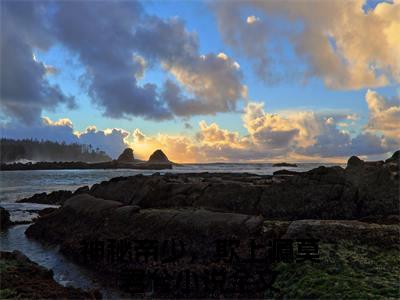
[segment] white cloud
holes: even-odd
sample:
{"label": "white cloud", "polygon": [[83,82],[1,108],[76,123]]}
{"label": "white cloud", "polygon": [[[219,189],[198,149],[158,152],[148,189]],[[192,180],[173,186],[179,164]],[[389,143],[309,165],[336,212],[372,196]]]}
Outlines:
{"label": "white cloud", "polygon": [[54,121],[47,117],[43,117],[41,123],[28,126],[23,124],[15,123],[2,124],[0,128],[1,136],[5,138],[20,139],[31,139],[46,140],[69,143],[90,144],[94,149],[98,148],[104,151],[113,158],[116,158],[123,150],[127,146],[126,139],[130,136],[129,132],[122,129],[113,128],[113,129],[98,130],[95,125],[88,126],[84,132],[75,131],[72,121],[68,118],[64,118]]}
{"label": "white cloud", "polygon": [[248,16],[246,20],[247,24],[252,24],[257,22],[261,20],[260,19],[253,15],[252,16]]}
{"label": "white cloud", "polygon": [[[199,128],[195,136],[159,134],[155,136],[145,136],[140,130],[140,143],[138,138],[131,144],[144,158],[157,148],[163,148],[172,160],[184,162],[237,161],[245,161],[298,160],[330,161],[337,160],[343,161],[352,155],[385,155],[389,152],[397,150],[400,146],[400,141],[389,134],[394,126],[389,124],[378,127],[384,135],[378,132],[373,132],[369,129],[354,136],[349,133],[359,117],[354,114],[336,113],[324,114],[307,111],[288,111],[276,114],[267,113],[264,109],[264,103],[249,102],[246,106],[242,117],[244,126],[247,130],[247,134],[242,135],[237,132],[222,128],[216,123],[199,122]],[[390,113],[394,107],[376,93],[369,91],[366,97],[371,100],[369,107],[372,118],[369,123],[378,115],[388,121],[394,116]],[[379,124],[386,124],[381,120]]]}
{"label": "white cloud", "polygon": [[369,111],[369,120],[366,128],[370,131],[379,131],[392,138],[400,139],[400,97],[396,97],[393,101],[389,101],[388,99],[383,96],[372,90],[368,90],[365,96]]}
{"label": "white cloud", "polygon": [[[285,75],[282,79],[287,80],[294,74],[302,74],[301,81],[313,77],[321,78],[328,87],[335,89],[360,89],[366,87],[379,87],[394,83],[400,83],[400,0],[394,0],[393,3],[381,2],[374,9],[367,12],[363,11],[364,0],[344,1],[268,1],[248,0],[231,2],[221,1],[211,4],[216,13],[220,31],[224,41],[230,45],[234,51],[245,55],[253,61],[256,72],[265,80],[274,82],[278,76],[273,62],[279,62],[279,68],[286,68]],[[283,51],[275,50],[282,48],[284,42],[292,45],[292,49],[301,63],[305,65],[305,69],[297,63],[289,62]],[[259,21],[253,16],[249,16],[244,23],[239,16],[248,9],[256,10],[263,18],[263,22]],[[280,22],[286,26],[275,26]]]}

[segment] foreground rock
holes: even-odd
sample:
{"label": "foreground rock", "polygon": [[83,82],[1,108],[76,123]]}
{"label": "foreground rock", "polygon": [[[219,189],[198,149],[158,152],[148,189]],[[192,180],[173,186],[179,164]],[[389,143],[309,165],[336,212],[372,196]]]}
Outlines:
{"label": "foreground rock", "polygon": [[9,227],[12,223],[10,220],[10,215],[8,211],[2,207],[0,207],[0,231],[5,229]]}
{"label": "foreground rock", "polygon": [[[179,276],[188,270],[196,271],[200,274],[207,274],[216,267],[229,270],[236,265],[228,262],[221,262],[215,255],[215,244],[217,240],[225,240],[236,239],[244,241],[252,238],[256,239],[261,236],[264,218],[242,214],[216,212],[203,209],[186,208],[176,209],[142,209],[132,205],[123,205],[121,202],[96,198],[86,194],[81,194],[73,197],[66,201],[62,208],[50,214],[39,218],[35,224],[29,227],[25,234],[47,244],[59,244],[62,252],[75,260],[108,276],[108,281],[113,283],[125,292],[132,292],[131,298],[142,298],[142,294],[136,294],[130,290],[130,286],[121,285],[120,274],[128,267],[135,270],[142,269],[153,274],[163,274],[167,273],[174,277],[174,289],[166,291],[157,286],[145,288],[152,290],[153,297],[187,297],[191,298],[196,297],[211,298],[210,292],[203,288],[199,291],[186,291],[183,286],[178,286]],[[107,258],[114,252],[104,252],[104,257],[95,259],[91,256],[85,255],[87,251],[82,248],[82,243],[91,243],[104,244],[106,251],[110,246],[109,241],[115,241],[118,245],[124,241],[129,241],[133,243],[132,250],[133,256],[125,262],[115,260],[111,263]],[[137,257],[140,245],[137,241],[145,241],[150,253],[143,252],[143,256]],[[262,292],[246,291],[241,293],[242,297],[247,296],[262,297]],[[233,298],[236,293],[230,292],[224,293],[218,292]],[[181,254],[177,260],[173,260],[176,253]],[[245,251],[239,247],[238,254]],[[173,243],[178,248],[169,248]]]}
{"label": "foreground rock", "polygon": [[[146,293],[138,294],[125,285],[120,285],[119,274],[127,268],[148,270],[151,274],[173,273],[177,276],[174,288],[167,290],[154,290],[153,281],[146,282],[144,289],[154,297],[183,298],[201,297],[206,298],[262,298],[267,295],[276,298],[315,298],[327,296],[329,291],[338,298],[355,298],[359,295],[395,298],[400,296],[395,288],[400,271],[398,265],[392,267],[390,275],[379,277],[379,264],[388,268],[399,255],[399,182],[397,159],[386,162],[365,162],[353,156],[345,169],[338,167],[321,167],[291,176],[261,176],[249,174],[227,174],[221,173],[179,174],[121,177],[79,189],[63,202],[62,207],[43,215],[25,231],[28,236],[47,244],[59,245],[62,252],[77,261],[104,274],[124,291],[132,292],[132,298],[145,297]],[[302,239],[316,239],[320,241],[322,266],[316,266],[305,261],[295,265],[301,272],[297,272],[292,265],[266,259],[249,264],[250,245],[265,245],[274,239],[285,239],[295,241]],[[258,274],[272,290],[260,289],[256,280],[252,281],[249,289],[238,292],[231,286],[226,289],[209,292],[209,275],[221,270],[228,272],[240,269]],[[111,250],[120,241],[133,241],[132,251],[127,251],[133,260],[124,261],[110,260]],[[164,252],[165,241],[174,241],[175,245],[184,243],[182,255],[178,261],[155,259]],[[178,284],[182,278],[187,278],[187,270],[199,272],[196,282],[203,288],[201,292],[186,289]],[[87,254],[90,249],[97,249],[100,245],[104,258],[91,260]],[[362,260],[360,253],[367,253],[373,262]],[[274,269],[279,274],[275,279],[268,268]],[[144,249],[140,247],[140,241],[146,241]],[[226,241],[218,247],[218,241]],[[378,284],[371,287],[373,280]],[[297,274],[296,280],[290,276]],[[158,248],[150,247],[156,243]],[[223,259],[215,254],[223,255]]]}
{"label": "foreground rock", "polygon": [[[320,167],[307,172],[295,173],[284,171],[275,174],[280,176],[264,176],[248,174],[201,173],[197,174],[169,174],[161,175],[157,173],[151,176],[143,176],[119,177],[94,185],[89,189],[85,187],[78,189],[74,194],[85,192],[95,197],[110,200],[118,201],[126,205],[137,205],[143,208],[175,208],[186,207],[203,208],[225,212],[241,213],[255,215],[261,215],[268,219],[285,220],[314,219],[358,219],[367,217],[397,215],[399,211],[399,186],[398,165],[394,162],[387,163],[381,162],[364,162],[357,158],[351,158],[346,169],[339,167]],[[26,202],[36,202],[50,204],[61,203],[71,196],[71,192],[61,200],[56,194],[42,195],[22,200]]]}
{"label": "foreground rock", "polygon": [[1,299],[86,299],[101,299],[101,294],[97,291],[93,291],[87,292],[76,288],[63,286],[54,281],[52,272],[31,261],[21,253],[17,251],[12,252],[0,252],[1,283],[0,292]]}
{"label": "foreground rock", "polygon": [[351,241],[354,243],[373,245],[383,247],[400,247],[400,237],[399,233],[400,227],[399,225],[383,225],[371,223],[366,223],[358,221],[328,220],[301,220],[293,222],[289,225],[286,233],[282,238],[295,239],[315,239],[329,243],[334,243],[340,240],[346,240]]}
{"label": "foreground rock", "polygon": [[[101,199],[85,194],[72,197],[58,210],[41,218],[26,231],[27,235],[44,243],[60,245],[61,251],[76,261],[107,275],[110,281],[118,285],[120,272],[128,266],[133,269],[144,269],[152,273],[165,272],[179,276],[188,269],[199,271],[201,275],[208,274],[216,267],[227,271],[244,266],[239,260],[249,255],[249,245],[253,240],[256,245],[261,245],[276,239],[318,239],[323,267],[309,263],[283,264],[274,265],[269,261],[262,261],[263,268],[273,268],[278,274],[277,279],[266,276],[265,281],[274,288],[273,294],[277,299],[287,296],[309,298],[313,295],[328,295],[329,290],[335,291],[339,298],[354,298],[357,292],[397,298],[398,290],[391,288],[400,274],[398,266],[394,265],[391,275],[383,282],[379,279],[379,286],[386,289],[364,287],[369,280],[377,279],[378,266],[393,266],[393,258],[399,256],[399,225],[382,225],[352,221],[335,220],[266,221],[261,217],[242,214],[217,212],[203,209],[186,208],[176,209],[140,209],[136,206],[125,205],[121,202]],[[165,241],[183,242],[185,251],[178,261],[159,261],[153,258],[154,252],[149,251],[147,260],[138,244],[132,246],[133,259],[126,262],[114,261],[110,264],[109,255],[114,252],[107,252],[110,246],[109,240],[118,243],[122,241],[144,241],[157,243],[162,254]],[[195,296],[209,298],[216,297],[214,294],[185,291],[181,286],[168,291],[153,289],[154,297],[190,298]],[[239,241],[234,248],[236,260],[229,260],[229,250],[225,261],[216,258],[216,241]],[[286,283],[295,267],[303,271],[297,275],[297,281],[306,276],[312,283],[312,292],[309,286],[297,286],[295,291]],[[217,295],[232,298],[262,297],[265,291],[248,290],[240,293],[232,293],[228,291],[218,291]],[[83,259],[88,256],[81,243],[92,245],[103,245],[104,257]],[[358,290],[345,288],[351,284],[351,274],[360,279]],[[347,267],[335,270],[336,278],[330,278],[331,271],[323,266],[337,267],[339,263]],[[248,272],[259,272],[259,265],[245,263]],[[372,262],[363,260],[359,251],[371,252]],[[123,291],[131,292],[128,286],[119,286]],[[144,295],[132,294],[131,297],[140,298]],[[341,290],[331,283],[340,283]],[[321,273],[326,273],[326,277],[320,278]],[[354,264],[353,258],[357,258],[357,265]],[[268,270],[264,275],[273,274]],[[137,252],[142,254],[137,258]],[[319,289],[319,284],[325,287]],[[146,290],[152,288],[146,285]]]}
{"label": "foreground rock", "polygon": [[356,242],[338,240],[334,243],[320,243],[320,259],[317,263],[308,261],[294,264],[279,263],[272,269],[278,274],[272,286],[273,290],[269,296],[273,299],[372,299],[399,299],[400,293],[398,286],[398,279],[400,275],[400,268],[399,259],[400,253],[398,249],[385,249],[375,246],[364,245]]}
{"label": "foreground rock", "polygon": [[[216,212],[204,209],[187,208],[175,209],[141,209],[137,206],[125,205],[121,202],[96,198],[87,194],[81,194],[73,197],[66,201],[62,208],[39,219],[34,225],[29,227],[26,234],[31,237],[53,243],[62,243],[70,240],[77,236],[89,239],[104,238],[109,233],[115,238],[129,238],[136,239],[141,238],[168,239],[177,238],[191,241],[197,254],[201,255],[213,239],[228,238],[235,236],[239,238],[246,238],[259,234],[262,230],[263,218],[241,214]],[[69,247],[68,242],[63,247]]]}

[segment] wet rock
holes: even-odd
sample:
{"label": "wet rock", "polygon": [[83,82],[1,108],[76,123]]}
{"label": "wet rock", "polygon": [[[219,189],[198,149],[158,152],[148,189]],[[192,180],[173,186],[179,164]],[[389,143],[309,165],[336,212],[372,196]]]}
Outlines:
{"label": "wet rock", "polygon": [[0,252],[1,280],[1,293],[2,299],[8,298],[13,299],[101,299],[101,295],[99,291],[85,291],[81,289],[70,287],[65,287],[54,281],[52,271],[44,268],[33,262],[20,252],[18,251],[11,252]]}
{"label": "wet rock", "polygon": [[192,247],[196,248],[199,255],[204,251],[213,251],[212,243],[217,239],[230,238],[234,236],[244,239],[260,234],[262,230],[263,218],[244,214],[216,212],[203,209],[140,209],[135,206],[120,206],[120,203],[99,199],[86,195],[79,195],[68,200],[63,207],[54,213],[38,220],[26,230],[26,234],[47,243],[64,243],[64,248],[70,249],[78,246],[79,239],[102,239],[111,238],[154,239],[161,240],[174,239],[189,241]]}
{"label": "wet rock", "polygon": [[377,245],[383,247],[399,247],[400,238],[399,234],[400,226],[396,225],[384,225],[372,224],[358,221],[344,220],[299,220],[293,222],[290,224],[286,233],[282,238],[295,239],[316,239],[325,242],[335,243],[341,240],[347,240],[364,244]]}
{"label": "wet rock", "polygon": [[76,190],[75,191],[73,194],[74,195],[86,193],[89,193],[90,190],[88,186],[84,186],[80,187]]}
{"label": "wet rock", "polygon": [[400,225],[400,215],[391,215],[385,216],[379,215],[381,216],[369,216],[359,219],[359,221],[369,223],[373,223],[387,225]]}
{"label": "wet rock", "polygon": [[120,202],[109,200],[105,200],[100,198],[96,198],[90,195],[86,194],[82,194],[71,197],[64,203],[63,208],[72,210],[75,213],[79,215],[89,215],[92,217],[96,217],[101,216],[103,212],[107,212],[118,207],[122,206],[122,203]]}
{"label": "wet rock", "polygon": [[264,188],[259,202],[256,208],[264,217],[268,218],[284,220],[291,220],[311,218],[332,219],[352,219],[357,208],[354,200],[357,196],[356,191],[352,186],[346,183],[343,168],[330,168],[320,167],[311,171],[300,174],[296,176],[291,176],[286,180],[282,182],[273,184]]}
{"label": "wet rock", "polygon": [[393,163],[397,164],[398,166],[400,163],[400,150],[396,150],[398,151],[395,151],[393,155],[385,161],[386,164]]}
{"label": "wet rock", "polygon": [[57,209],[58,208],[49,207],[47,208],[45,208],[39,211],[38,210],[38,215],[41,217],[52,213],[56,211]]}
{"label": "wet rock", "polygon": [[71,191],[61,190],[60,191],[56,191],[49,193],[39,193],[35,194],[31,197],[26,198],[16,201],[19,203],[37,203],[41,204],[58,205],[62,205],[66,200],[70,198],[73,194]]}
{"label": "wet rock", "polygon": [[390,164],[385,164],[382,162],[364,162],[364,163],[354,164],[351,166],[348,165],[345,171],[345,179],[357,192],[357,196],[354,202],[356,203],[357,209],[355,216],[362,217],[373,215],[389,215],[398,214],[399,208],[400,183],[398,173],[391,168]]}
{"label": "wet rock", "polygon": [[1,207],[0,207],[0,231],[5,229],[9,227],[12,223],[10,220],[10,215],[8,211],[5,208]]}
{"label": "wet rock", "polygon": [[284,170],[280,170],[273,172],[274,177],[275,176],[280,175],[285,175],[283,176],[290,175],[296,175],[302,173],[300,172],[290,170],[282,169]]}

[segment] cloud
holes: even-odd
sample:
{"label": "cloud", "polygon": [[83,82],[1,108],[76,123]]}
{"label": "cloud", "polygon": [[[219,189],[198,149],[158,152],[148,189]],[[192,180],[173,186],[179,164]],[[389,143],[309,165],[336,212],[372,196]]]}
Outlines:
{"label": "cloud", "polygon": [[[45,1],[8,3],[1,3],[4,8],[2,23],[5,32],[2,36],[2,61],[7,63],[2,69],[1,101],[6,113],[24,122],[34,122],[40,119],[41,111],[55,109],[61,102],[71,108],[75,105],[74,98],[66,97],[58,86],[51,86],[45,77],[63,71],[55,66],[50,66],[34,58],[34,50],[39,49],[45,51],[54,46],[66,48],[68,55],[76,56],[85,71],[83,77],[86,83],[81,85],[82,90],[88,94],[93,103],[102,110],[105,116],[113,118],[123,118],[140,117],[153,120],[161,120],[230,111],[235,111],[237,102],[246,97],[246,88],[242,83],[242,74],[238,63],[223,53],[202,55],[199,51],[197,35],[187,30],[184,23],[176,18],[165,20],[145,13],[139,2],[130,1],[126,2],[105,1],[101,2],[84,2],[70,1],[50,2]],[[148,82],[141,84],[139,80],[144,79],[145,71],[159,63],[171,78],[159,86],[154,83]]]}
{"label": "cloud", "polygon": [[[245,88],[241,82],[242,78],[239,64],[226,56],[212,54],[200,55],[197,36],[193,33],[187,31],[184,23],[177,19],[163,20],[157,17],[146,15],[138,4],[134,2],[98,2],[94,3],[74,2],[60,2],[54,19],[58,39],[72,51],[78,53],[81,61],[85,65],[90,82],[89,87],[89,94],[96,104],[105,109],[105,115],[115,118],[137,116],[157,120],[169,119],[175,116],[186,116],[210,114],[235,110],[236,104],[244,94]],[[141,87],[136,80],[143,78],[146,68],[158,62],[176,81],[166,80],[159,95],[157,85],[148,82]],[[75,17],[79,10],[79,18]]]}
{"label": "cloud", "polygon": [[197,37],[194,33],[186,31],[184,23],[176,19],[164,20],[152,16],[143,26],[137,27],[134,38],[137,50],[150,60],[160,62],[164,69],[174,77],[175,81],[168,80],[164,83],[161,98],[166,103],[173,114],[179,116],[185,116],[212,114],[220,112],[234,111],[239,100],[246,97],[246,89],[242,82],[242,75],[239,64],[223,53],[200,55]]}
{"label": "cloud", "polygon": [[79,143],[92,145],[94,149],[98,148],[104,151],[113,158],[117,158],[127,146],[125,140],[130,134],[126,130],[116,128],[103,130],[95,130],[93,126],[88,128],[85,132],[79,133],[78,138]]}
{"label": "cloud", "polygon": [[[91,144],[93,148],[99,148],[115,158],[122,152],[125,147],[130,146],[134,148],[135,156],[142,159],[148,159],[149,155],[156,149],[163,149],[170,159],[177,162],[254,161],[298,160],[331,161],[337,159],[345,160],[349,155],[366,155],[371,156],[384,155],[400,147],[399,139],[386,133],[392,131],[393,126],[370,129],[376,114],[381,118],[386,118],[385,112],[392,109],[393,103],[384,98],[376,92],[368,91],[365,98],[369,100],[370,120],[365,131],[353,136],[347,131],[341,130],[341,123],[356,120],[357,116],[353,114],[335,113],[323,114],[307,111],[287,111],[273,114],[266,112],[263,103],[249,102],[245,108],[242,117],[244,127],[248,131],[244,135],[237,132],[222,128],[216,122],[210,123],[200,120],[198,130],[192,135],[180,135],[160,134],[149,136],[137,127],[131,135],[127,130],[115,128],[111,129],[99,130],[93,125],[88,127],[82,132],[75,131],[72,121],[66,118],[54,120],[44,116],[40,125],[26,126],[19,124],[2,124],[1,129],[1,136],[20,139],[25,138],[32,138],[71,143]],[[346,129],[351,129],[352,123],[346,123]]]}
{"label": "cloud", "polygon": [[253,24],[259,21],[261,20],[253,15],[252,16],[248,16],[246,20],[247,23],[249,24]]}
{"label": "cloud", "polygon": [[268,37],[266,24],[258,18],[254,16],[248,16],[246,20],[242,17],[240,4],[236,1],[227,3],[228,2],[215,1],[217,2],[211,2],[211,6],[216,14],[218,27],[224,42],[232,48],[237,54],[245,56],[253,61],[253,67],[257,75],[264,80],[269,82],[276,81],[277,73],[272,68],[272,61],[267,50],[267,43]]}
{"label": "cloud", "polygon": [[[328,114],[309,111],[288,111],[275,114],[270,114],[265,111],[263,103],[249,102],[245,108],[242,116],[243,124],[247,131],[244,135],[222,128],[216,122],[208,124],[204,121],[200,121],[198,130],[193,136],[160,134],[153,136],[147,136],[137,129],[137,137],[132,141],[128,141],[142,158],[146,158],[155,149],[160,148],[166,151],[171,159],[178,162],[253,161],[289,160],[328,161],[339,160],[343,161],[352,155],[373,156],[384,156],[400,147],[399,139],[394,138],[380,128],[381,133],[365,130],[356,135],[352,135],[346,130],[352,127],[359,118],[355,114],[333,113]],[[369,107],[372,115],[379,108],[378,112],[390,110],[392,106],[384,101],[382,97],[369,91],[366,97],[377,100]]]}
{"label": "cloud", "polygon": [[366,129],[373,132],[379,131],[392,138],[400,139],[400,130],[399,126],[400,116],[400,97],[396,97],[391,101],[383,96],[379,95],[376,91],[368,90],[365,96],[369,111],[369,120]]}
{"label": "cloud", "polygon": [[133,135],[135,141],[139,143],[144,142],[146,138],[144,134],[138,129],[135,129]]}
{"label": "cloud", "polygon": [[5,1],[1,3],[2,16],[1,23],[0,50],[1,62],[0,107],[7,116],[29,124],[37,122],[43,110],[53,110],[60,104],[64,104],[71,108],[76,107],[75,98],[65,95],[57,85],[51,85],[47,80],[46,75],[56,70],[55,69],[42,63],[34,58],[33,53],[35,49],[40,49],[45,50],[49,48],[52,42],[53,38],[43,21],[43,5],[28,1]]}
{"label": "cloud", "polygon": [[[234,51],[245,55],[255,62],[256,73],[267,82],[276,80],[275,67],[272,63],[271,57],[276,61],[288,59],[287,51],[279,51],[283,45],[289,43],[292,47],[293,52],[302,63],[286,64],[286,77],[291,73],[301,73],[304,79],[315,77],[321,78],[328,87],[335,89],[358,89],[366,87],[378,87],[400,82],[400,13],[400,1],[396,0],[392,3],[383,2],[367,12],[363,11],[364,0],[350,1],[319,1],[311,3],[302,1],[254,1],[217,2],[211,5],[216,14],[219,28],[224,41],[230,45]],[[244,11],[254,11],[263,16],[263,20],[250,25],[241,17]],[[275,26],[271,26],[269,22],[274,22]],[[284,25],[277,27],[277,22]],[[257,39],[252,38],[257,35]]]}
{"label": "cloud", "polygon": [[96,104],[103,108],[105,115],[114,118],[128,118],[132,116],[141,116],[145,118],[159,120],[171,118],[171,114],[162,102],[158,100],[157,88],[155,84],[148,83],[141,86],[137,84],[137,78],[143,76],[146,65],[139,55],[131,55],[135,48],[133,34],[134,27],[142,20],[142,10],[139,4],[135,2],[87,2],[65,1],[57,3],[58,7],[53,20],[58,39],[74,53],[78,54],[81,62],[86,69],[87,76],[90,80],[88,93]]}
{"label": "cloud", "polygon": [[91,145],[94,149],[98,148],[104,151],[113,158],[115,158],[122,153],[123,149],[127,147],[125,140],[130,135],[126,130],[114,128],[114,129],[98,130],[94,125],[90,126],[83,132],[74,131],[73,123],[70,119],[65,118],[54,121],[47,117],[43,117],[41,122],[30,126],[14,122],[0,125],[1,137],[5,138],[20,139],[31,139],[46,140],[69,143],[75,143]]}

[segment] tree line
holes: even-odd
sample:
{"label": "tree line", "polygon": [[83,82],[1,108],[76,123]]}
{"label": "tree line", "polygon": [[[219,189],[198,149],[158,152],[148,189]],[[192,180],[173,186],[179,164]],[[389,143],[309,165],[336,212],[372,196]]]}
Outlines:
{"label": "tree line", "polygon": [[16,140],[12,139],[0,138],[0,157],[1,163],[5,163],[14,162],[20,160],[45,161],[70,161],[97,162],[108,161],[112,159],[103,151],[98,148],[94,148],[90,145],[81,144],[75,143],[67,144],[64,142],[59,143],[59,142],[31,139]]}

